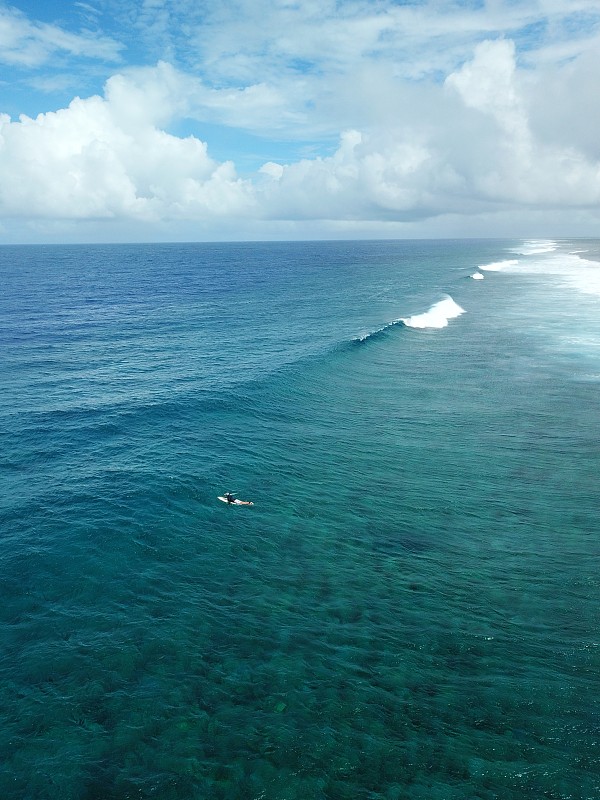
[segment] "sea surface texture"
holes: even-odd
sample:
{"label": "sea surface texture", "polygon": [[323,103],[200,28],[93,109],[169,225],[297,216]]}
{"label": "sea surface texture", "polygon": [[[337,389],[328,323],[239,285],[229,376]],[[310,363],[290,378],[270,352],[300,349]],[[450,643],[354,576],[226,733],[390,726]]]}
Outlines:
{"label": "sea surface texture", "polygon": [[[600,797],[600,502],[600,251],[598,241],[436,241],[2,247],[0,251],[0,571],[0,799],[13,800],[596,800]],[[216,498],[229,490],[254,506],[227,506]]]}

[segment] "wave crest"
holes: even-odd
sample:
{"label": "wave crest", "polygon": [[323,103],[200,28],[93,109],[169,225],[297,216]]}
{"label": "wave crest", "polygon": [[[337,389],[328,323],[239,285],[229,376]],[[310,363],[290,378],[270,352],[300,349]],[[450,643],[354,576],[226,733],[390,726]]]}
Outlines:
{"label": "wave crest", "polygon": [[466,312],[449,295],[444,299],[439,301],[431,306],[426,312],[406,318],[400,320],[408,327],[423,329],[424,328],[433,328],[438,329],[446,327],[450,319],[455,318]]}
{"label": "wave crest", "polygon": [[426,312],[405,318],[396,319],[376,330],[362,335],[355,338],[354,342],[358,344],[365,342],[384,335],[392,328],[396,326],[416,328],[418,329],[433,328],[438,329],[447,327],[449,320],[457,317],[466,312],[449,295],[447,297],[433,304]]}
{"label": "wave crest", "polygon": [[391,322],[374,331],[369,332],[355,338],[354,341],[359,344],[372,339],[383,335],[391,328],[395,326],[399,325],[403,327],[405,322],[399,319]]}

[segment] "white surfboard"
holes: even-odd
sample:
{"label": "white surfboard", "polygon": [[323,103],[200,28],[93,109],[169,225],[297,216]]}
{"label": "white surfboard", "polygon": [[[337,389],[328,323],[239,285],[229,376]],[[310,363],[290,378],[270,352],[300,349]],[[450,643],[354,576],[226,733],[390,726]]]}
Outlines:
{"label": "white surfboard", "polygon": [[239,505],[253,505],[253,501],[243,501],[238,499],[234,499],[230,504],[226,497],[222,496],[218,496],[218,499],[223,502],[228,504]]}

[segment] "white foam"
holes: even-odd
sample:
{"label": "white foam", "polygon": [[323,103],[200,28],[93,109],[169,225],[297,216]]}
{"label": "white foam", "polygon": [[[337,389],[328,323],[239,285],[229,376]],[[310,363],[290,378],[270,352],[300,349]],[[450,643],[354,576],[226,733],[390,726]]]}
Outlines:
{"label": "white foam", "polygon": [[[600,296],[600,264],[595,261],[590,261],[577,256],[570,256],[568,263],[563,263],[564,277],[568,284],[582,293]],[[573,257],[576,261],[572,261]]]}
{"label": "white foam", "polygon": [[558,247],[558,243],[552,240],[527,240],[519,247],[514,249],[515,252],[525,255],[533,255],[551,252],[555,251]]}
{"label": "white foam", "polygon": [[439,329],[447,326],[449,320],[457,317],[466,312],[449,296],[431,306],[427,312],[420,314],[414,315],[408,318],[403,318],[399,320],[409,327],[422,329],[427,328],[434,328]]}
{"label": "white foam", "polygon": [[489,271],[502,271],[509,268],[513,267],[519,264],[518,259],[510,259],[497,262],[493,262],[485,265],[481,265],[477,268],[480,270]]}
{"label": "white foam", "polygon": [[507,268],[507,271],[525,275],[539,275],[547,281],[559,282],[564,286],[574,289],[584,294],[600,296],[600,263],[586,259],[574,253],[547,251],[540,253],[533,253],[527,257],[514,262],[513,266]]}
{"label": "white foam", "polygon": [[484,276],[481,272],[477,272],[469,276],[473,279],[478,280],[483,280],[484,278]]}

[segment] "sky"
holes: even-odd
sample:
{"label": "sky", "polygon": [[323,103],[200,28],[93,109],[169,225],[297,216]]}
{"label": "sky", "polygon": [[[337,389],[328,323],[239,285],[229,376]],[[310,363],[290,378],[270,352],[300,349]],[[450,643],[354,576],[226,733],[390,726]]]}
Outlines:
{"label": "sky", "polygon": [[597,0],[277,0],[26,0],[10,3],[0,2],[0,243],[120,242],[463,237],[600,237],[600,5]]}

